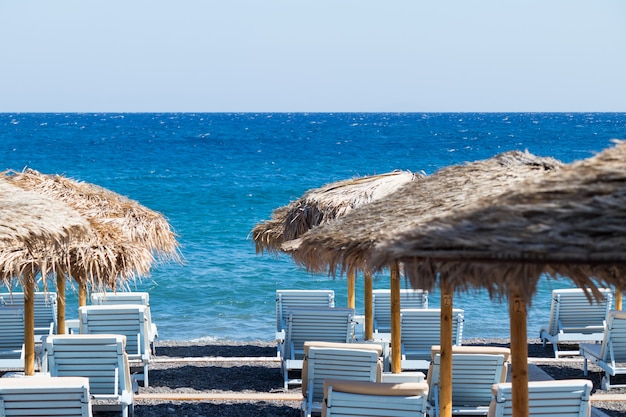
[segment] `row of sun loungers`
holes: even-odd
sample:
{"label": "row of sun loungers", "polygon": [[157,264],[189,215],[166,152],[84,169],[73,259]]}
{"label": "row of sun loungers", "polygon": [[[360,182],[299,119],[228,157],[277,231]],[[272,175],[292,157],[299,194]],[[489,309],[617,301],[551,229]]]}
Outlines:
{"label": "row of sun loungers", "polygon": [[[601,342],[604,334],[605,320],[609,311],[612,307],[613,293],[611,289],[599,289],[604,298],[604,302],[590,302],[589,295],[583,290],[578,288],[553,290],[550,315],[548,325],[541,328],[540,337],[544,344],[551,343],[556,357],[580,354],[577,350],[560,350],[558,345],[567,342]],[[276,312],[277,340],[283,340],[285,324],[287,319],[287,310],[292,307],[335,307],[334,290],[276,290]],[[374,331],[378,333],[389,333],[391,325],[390,302],[390,291],[383,289],[373,290],[373,307]],[[402,289],[400,294],[402,309],[428,309],[428,293],[422,290]]]}
{"label": "row of sun loungers", "polygon": [[[143,380],[144,387],[149,385],[148,366],[152,358],[154,341],[158,334],[156,325],[151,320],[148,293],[93,293],[91,299],[92,305],[80,307],[75,332],[71,334],[58,335],[52,334],[53,327],[46,325],[50,330],[41,336],[41,370],[35,377],[9,379],[35,381],[38,388],[44,390],[50,380],[70,381],[77,386],[76,381],[87,378],[87,398],[95,401],[94,406],[118,409],[125,416],[132,415],[134,393],[137,389],[135,380]],[[0,308],[0,367],[20,369],[24,366],[23,358],[11,358],[12,362],[2,362],[3,355],[21,353],[24,339],[23,304],[23,294],[12,293],[10,300],[15,302]],[[46,300],[47,311],[36,303],[35,315],[36,319],[56,320],[56,295],[52,293],[37,293],[38,297]],[[50,395],[41,397],[49,402],[67,402],[55,390]],[[0,408],[6,404],[5,395],[0,392]],[[60,412],[55,415],[83,415],[76,407],[76,414]],[[6,336],[14,335],[10,347]],[[1,294],[0,299],[9,299],[8,294]],[[28,384],[23,387],[26,392],[31,388]],[[72,398],[78,398],[76,393]]]}
{"label": "row of sun loungers", "polygon": [[[302,414],[307,417],[321,412],[322,416],[437,416],[439,412],[439,347],[432,348],[432,359],[427,381],[392,383],[385,382],[384,375],[381,371],[381,350],[374,345],[365,344],[306,342],[302,391]],[[512,416],[512,385],[506,381],[510,352],[507,348],[489,347],[460,346],[453,348],[452,415],[487,415],[497,417]],[[529,382],[530,415],[541,416],[588,417],[591,409],[589,400],[592,384],[586,380]]]}
{"label": "row of sun loungers", "polygon": [[[344,324],[354,317],[354,310],[329,307],[303,308],[302,298],[296,308],[286,308],[283,313],[284,333],[283,355],[291,349],[291,357],[283,357],[284,387],[301,382],[303,391],[302,415],[321,411],[323,415],[388,415],[389,392],[373,394],[378,389],[384,391],[385,373],[378,370],[379,365],[384,371],[385,343],[355,343],[354,334],[348,325],[343,325],[335,341],[344,347],[315,346],[335,331],[324,329],[323,320],[318,325],[314,324],[313,311],[324,311],[324,315],[341,312]],[[555,344],[555,357],[578,354],[584,358],[584,375],[587,375],[587,361],[603,369],[602,390],[623,386],[611,384],[611,377],[626,372],[622,365],[626,360],[626,312],[611,311],[612,292],[604,289],[605,302],[591,303],[582,289],[554,290],[550,324],[556,322],[556,339],[548,340],[549,326],[541,330],[545,341]],[[509,352],[474,352],[475,347],[461,346],[463,322],[463,311],[456,308],[453,312],[453,414],[511,416],[511,385],[505,382],[509,359]],[[398,395],[392,400],[411,404],[407,412],[417,415],[437,416],[439,408],[438,370],[440,358],[436,351],[439,340],[440,310],[425,308],[401,308],[403,369],[425,369],[424,363],[430,364],[426,387],[413,383],[414,395]],[[531,382],[529,388],[531,415],[555,415],[588,416],[590,412],[589,398],[592,386],[591,381],[582,380]],[[579,342],[579,351],[564,351],[557,349],[560,342]],[[364,352],[354,354],[359,345],[369,346],[382,353]],[[289,377],[289,371],[302,370],[302,381]],[[299,323],[305,323],[299,331],[298,341],[290,339]],[[373,411],[381,401],[385,402],[379,414]],[[306,335],[306,328],[318,327],[312,335]],[[328,382],[339,380],[337,387]],[[305,313],[310,316],[306,319],[300,316]],[[403,415],[397,410],[392,415]],[[341,411],[344,406],[351,411]],[[375,395],[375,399],[365,397]],[[370,406],[364,407],[371,400]]]}
{"label": "row of sun loungers", "polygon": [[[310,341],[350,343],[354,341],[354,310],[345,308],[317,307],[292,307],[287,310],[287,319],[284,340],[279,345],[285,388],[290,385],[302,383],[299,378],[291,378],[290,373],[301,370],[303,365],[304,351],[305,342]],[[435,309],[402,309],[401,326],[402,356],[401,361],[403,369],[427,369],[430,362],[431,346],[439,344],[440,336],[440,309]],[[463,311],[459,309],[453,309],[453,345],[460,345],[462,340],[463,320]],[[385,349],[387,354],[385,358],[385,366],[389,362],[388,349]],[[380,340],[379,344],[384,347],[388,343]]]}
{"label": "row of sun loungers", "polygon": [[[276,290],[276,322],[277,340],[284,340],[284,334],[285,324],[287,320],[287,309],[294,307],[335,307],[335,295],[333,290]],[[373,290],[372,304],[373,302],[373,311],[374,331],[377,333],[390,333],[391,329],[391,317],[390,308],[391,302],[390,291],[385,289]],[[423,290],[401,289],[400,293],[401,305],[405,308],[428,308],[428,292]]]}

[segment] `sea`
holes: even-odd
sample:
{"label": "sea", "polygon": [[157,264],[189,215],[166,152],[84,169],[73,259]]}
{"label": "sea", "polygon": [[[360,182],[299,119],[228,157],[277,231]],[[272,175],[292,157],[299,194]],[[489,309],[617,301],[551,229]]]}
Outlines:
{"label": "sea", "polygon": [[[626,139],[626,113],[53,113],[1,113],[0,118],[0,168],[21,171],[28,167],[47,174],[59,174],[111,189],[165,215],[180,241],[183,263],[158,263],[149,275],[128,284],[132,290],[149,291],[153,320],[158,326],[160,340],[237,341],[274,340],[276,289],[334,289],[337,307],[347,305],[346,277],[307,273],[286,255],[256,254],[250,231],[257,223],[270,218],[273,210],[302,196],[308,190],[339,180],[400,170],[431,174],[445,166],[485,159],[508,150],[526,150],[540,156],[550,156],[567,163],[583,159],[612,145],[612,139]],[[465,310],[464,338],[510,336],[506,300],[491,300],[484,291],[455,293],[454,306]],[[538,338],[540,327],[548,323],[551,290],[571,286],[566,278],[556,281],[543,278],[528,314],[528,336]],[[77,318],[76,292],[68,291],[67,318]],[[356,312],[363,314],[363,279],[357,276]],[[389,288],[389,275],[384,271],[374,277],[374,288]],[[429,306],[439,307],[439,294],[435,290],[429,294]]]}

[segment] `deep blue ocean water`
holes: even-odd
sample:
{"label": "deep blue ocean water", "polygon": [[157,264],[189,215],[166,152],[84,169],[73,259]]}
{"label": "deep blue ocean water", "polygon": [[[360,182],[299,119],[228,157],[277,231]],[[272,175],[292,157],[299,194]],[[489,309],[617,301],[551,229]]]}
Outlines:
{"label": "deep blue ocean water", "polygon": [[[152,114],[4,114],[0,114],[0,142],[1,168],[19,170],[29,167],[45,173],[56,173],[109,188],[164,214],[178,234],[185,263],[158,265],[151,275],[131,287],[150,292],[153,319],[159,326],[160,339],[187,339],[273,340],[275,289],[335,289],[337,306],[346,305],[346,279],[310,274],[295,266],[288,256],[257,255],[249,233],[257,222],[270,218],[272,210],[300,197],[307,190],[338,180],[400,169],[430,173],[448,165],[483,159],[504,151],[518,149],[571,162],[611,146],[611,139],[626,139],[626,113],[414,113],[406,114],[368,113]],[[509,337],[507,304],[490,300],[484,292],[456,294],[454,304],[465,311],[465,337]],[[568,281],[542,281],[529,313],[528,336],[537,337],[540,326],[548,321],[550,290],[569,286]],[[76,317],[76,295],[70,294],[67,311],[68,318]],[[376,276],[374,288],[388,288],[388,275]],[[362,311],[362,279],[357,279],[357,310]],[[439,307],[438,293],[432,293],[429,300],[431,307]]]}

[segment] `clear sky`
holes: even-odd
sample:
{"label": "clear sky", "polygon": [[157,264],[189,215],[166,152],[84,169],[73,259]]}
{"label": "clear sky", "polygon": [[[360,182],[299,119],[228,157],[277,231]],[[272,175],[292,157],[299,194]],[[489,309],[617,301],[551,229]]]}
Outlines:
{"label": "clear sky", "polygon": [[160,112],[302,112],[376,111],[425,112],[470,111],[626,111],[626,0],[461,0],[457,1],[375,0],[0,0],[0,112]]}

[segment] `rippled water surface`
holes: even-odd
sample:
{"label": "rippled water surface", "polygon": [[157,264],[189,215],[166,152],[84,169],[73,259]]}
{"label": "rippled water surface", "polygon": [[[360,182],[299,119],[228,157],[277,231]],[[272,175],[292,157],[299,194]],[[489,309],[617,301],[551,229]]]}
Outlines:
{"label": "rippled water surface", "polygon": [[[0,114],[0,152],[3,168],[19,170],[28,167],[47,173],[57,173],[110,188],[166,215],[178,234],[186,263],[161,265],[133,288],[150,291],[153,318],[159,327],[160,339],[273,339],[275,289],[335,289],[337,305],[346,305],[345,279],[309,274],[295,266],[289,257],[257,256],[249,234],[256,223],[270,218],[272,210],[301,196],[307,190],[338,180],[399,169],[431,173],[444,166],[487,158],[506,150],[527,150],[539,156],[551,156],[566,162],[585,158],[609,146],[611,139],[625,137],[626,114],[505,113],[383,114],[377,113],[305,114]],[[457,294],[454,305],[465,310],[465,337],[508,337],[507,304],[491,300],[482,292]],[[528,335],[536,338],[540,326],[548,319],[550,290],[569,286],[568,281],[546,282],[542,282],[529,313]],[[375,279],[375,288],[388,288],[388,277],[383,273]],[[75,295],[68,300],[68,318],[75,317]],[[434,307],[439,305],[438,294],[431,294],[430,303]],[[357,280],[357,294],[362,295],[362,280]],[[362,310],[362,297],[358,297],[356,310]]]}

